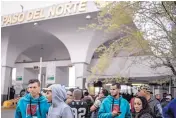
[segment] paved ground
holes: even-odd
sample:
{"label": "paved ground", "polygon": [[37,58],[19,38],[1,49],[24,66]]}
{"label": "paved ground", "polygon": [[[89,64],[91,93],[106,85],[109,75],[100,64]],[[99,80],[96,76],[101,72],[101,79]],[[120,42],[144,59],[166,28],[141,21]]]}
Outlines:
{"label": "paved ground", "polygon": [[12,109],[1,109],[1,118],[14,118],[14,111],[16,110]]}

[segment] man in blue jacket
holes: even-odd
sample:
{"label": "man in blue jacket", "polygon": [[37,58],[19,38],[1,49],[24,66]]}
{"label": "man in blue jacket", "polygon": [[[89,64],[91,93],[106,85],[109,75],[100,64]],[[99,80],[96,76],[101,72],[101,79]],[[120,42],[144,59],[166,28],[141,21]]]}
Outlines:
{"label": "man in blue jacket", "polygon": [[110,87],[110,91],[111,95],[107,96],[103,101],[100,107],[98,115],[99,118],[131,118],[130,107],[128,101],[121,97],[123,96],[120,96],[120,85],[119,83],[115,83]]}
{"label": "man in blue jacket", "polygon": [[48,111],[50,105],[48,103],[46,97],[41,95],[40,92],[40,83],[38,79],[31,79],[33,80],[29,80],[28,87],[30,93],[27,94],[19,100],[16,108],[15,114],[15,118],[46,118]]}
{"label": "man in blue jacket", "polygon": [[163,109],[164,118],[176,118],[176,98],[174,99],[165,107]]}

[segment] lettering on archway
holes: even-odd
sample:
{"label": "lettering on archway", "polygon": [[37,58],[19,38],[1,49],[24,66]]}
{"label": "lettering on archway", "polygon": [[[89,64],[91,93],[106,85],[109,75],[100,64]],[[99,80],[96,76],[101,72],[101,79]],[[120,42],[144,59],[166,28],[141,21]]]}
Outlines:
{"label": "lettering on archway", "polygon": [[87,2],[75,2],[71,3],[73,2],[69,3],[61,4],[57,5],[53,5],[53,6],[46,9],[39,9],[26,12],[19,13],[5,16],[2,16],[2,26],[6,26],[13,25],[21,23],[24,23],[34,21],[45,19],[61,16],[64,16],[71,15],[83,12],[86,12],[87,8],[86,9],[87,5]]}

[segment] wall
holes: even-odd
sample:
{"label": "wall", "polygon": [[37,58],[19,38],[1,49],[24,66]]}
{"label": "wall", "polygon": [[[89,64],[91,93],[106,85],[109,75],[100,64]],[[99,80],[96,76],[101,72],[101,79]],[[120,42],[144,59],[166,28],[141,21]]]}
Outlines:
{"label": "wall", "polygon": [[[79,31],[79,32],[77,31],[80,26],[79,25],[75,28],[71,28],[66,32],[62,32],[62,35],[59,31],[57,32],[53,31],[52,33],[62,40],[64,44],[65,44],[69,51],[70,56],[72,63],[82,62],[86,62],[87,52],[89,44],[92,38],[94,32],[92,31],[87,30],[85,31]],[[81,53],[81,57],[80,55]],[[78,32],[75,32],[76,31]]]}
{"label": "wall", "polygon": [[36,78],[37,80],[38,76],[38,71],[37,71],[32,68],[24,68],[24,77],[23,84],[27,84],[30,79],[35,79]]}
{"label": "wall", "polygon": [[62,47],[54,49],[50,56],[49,55],[47,60],[54,60],[56,57],[56,60],[64,60],[62,59],[66,60],[70,60],[70,56],[67,50],[65,49],[67,48],[60,48]]}
{"label": "wall", "polygon": [[25,59],[26,63],[28,61],[32,61],[32,59],[31,59],[25,55],[24,54],[20,54],[17,58],[16,62],[23,62]]}
{"label": "wall", "polygon": [[[39,61],[40,57],[42,56],[44,61],[53,60],[61,60],[66,59],[66,60],[70,59],[69,53],[68,52],[66,48],[62,43],[58,41],[57,42],[53,40],[51,44],[43,44],[42,47],[43,48],[41,51],[41,45],[36,45],[28,49],[21,54],[20,55],[17,60],[17,62],[23,62],[23,60],[30,61],[37,61],[35,62]],[[28,58],[26,57],[30,57],[30,59]]]}
{"label": "wall", "polygon": [[68,86],[69,82],[69,68],[67,67],[57,67],[56,70],[56,83],[61,84],[67,86]]}

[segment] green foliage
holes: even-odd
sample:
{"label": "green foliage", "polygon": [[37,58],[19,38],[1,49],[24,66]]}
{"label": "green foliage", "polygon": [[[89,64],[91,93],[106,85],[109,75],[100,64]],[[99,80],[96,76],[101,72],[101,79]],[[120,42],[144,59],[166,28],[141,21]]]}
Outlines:
{"label": "green foliage", "polygon": [[[144,54],[148,54],[152,55],[157,58],[161,59],[165,65],[169,67],[174,67],[173,62],[176,58],[176,20],[176,6],[175,2],[163,2],[157,1],[153,2],[147,1],[133,1],[135,2],[127,1],[121,1],[105,2],[95,1],[100,6],[101,10],[98,16],[98,23],[91,24],[87,25],[87,28],[98,30],[103,30],[105,33],[116,32],[124,35],[118,39],[113,40],[113,41],[108,47],[103,45],[99,47],[96,51],[100,54],[98,62],[91,70],[91,74],[89,79],[96,78],[95,74],[101,75],[108,68],[111,63],[112,58],[121,51],[126,51],[130,53],[126,56],[131,56],[130,54],[134,54],[136,51]],[[169,28],[172,24],[175,27]],[[176,73],[172,68],[173,74]]]}

